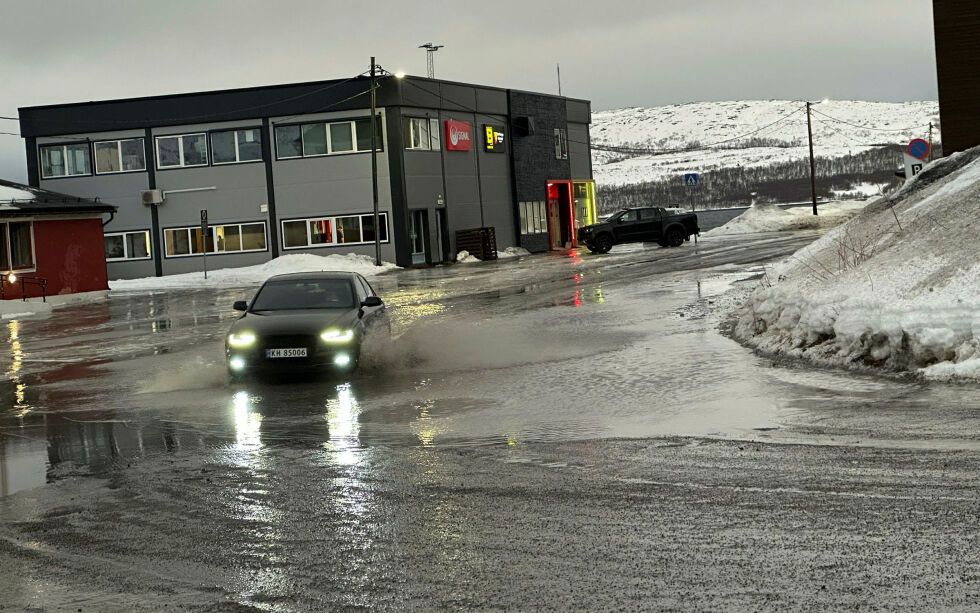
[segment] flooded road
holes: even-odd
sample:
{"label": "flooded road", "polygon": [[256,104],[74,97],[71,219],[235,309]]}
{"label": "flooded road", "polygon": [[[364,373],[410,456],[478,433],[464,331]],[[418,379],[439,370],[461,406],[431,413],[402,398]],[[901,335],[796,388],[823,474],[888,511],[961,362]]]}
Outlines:
{"label": "flooded road", "polygon": [[[849,564],[897,582],[883,561],[910,544],[932,551],[928,536],[901,531],[903,523],[942,509],[965,525],[976,524],[974,470],[980,450],[980,386],[947,385],[773,363],[719,334],[719,322],[740,292],[753,288],[764,264],[788,255],[815,237],[800,233],[707,241],[677,249],[638,246],[598,256],[576,252],[475,265],[404,271],[372,280],[391,311],[395,341],[367,354],[364,368],[352,377],[230,384],[221,347],[235,300],[250,297],[255,288],[113,295],[107,303],[56,310],[49,318],[0,321],[5,377],[0,390],[0,560],[0,576],[11,582],[0,603],[54,609],[65,603],[98,610],[165,607],[240,610],[320,610],[336,608],[577,608],[575,602],[631,608],[759,606],[758,586],[768,581],[782,606],[809,602],[792,565],[817,542],[824,582]],[[730,569],[708,566],[775,529],[782,543],[741,591],[704,591],[702,601],[663,588],[669,576],[692,591],[698,583],[685,573],[707,572],[705,582],[722,586]],[[827,606],[864,603],[860,578],[851,578],[850,591],[825,594]],[[896,603],[929,591],[935,576],[887,592]],[[973,535],[934,555],[972,561]],[[850,525],[867,520],[861,509],[890,524],[885,537]],[[881,558],[844,556],[849,548],[879,543]],[[955,606],[972,588],[945,584]],[[583,599],[590,584],[604,586],[600,601]],[[827,516],[844,512],[848,526],[834,525]],[[653,549],[634,549],[637,538]]]}

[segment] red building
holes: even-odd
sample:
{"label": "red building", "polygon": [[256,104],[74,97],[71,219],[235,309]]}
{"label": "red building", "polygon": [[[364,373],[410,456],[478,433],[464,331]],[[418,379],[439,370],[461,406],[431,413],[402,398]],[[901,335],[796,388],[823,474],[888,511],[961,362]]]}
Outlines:
{"label": "red building", "polygon": [[108,292],[108,285],[103,232],[103,216],[115,214],[116,207],[94,200],[76,197],[0,180],[0,306],[6,301],[36,298],[57,304],[81,298],[75,294]]}

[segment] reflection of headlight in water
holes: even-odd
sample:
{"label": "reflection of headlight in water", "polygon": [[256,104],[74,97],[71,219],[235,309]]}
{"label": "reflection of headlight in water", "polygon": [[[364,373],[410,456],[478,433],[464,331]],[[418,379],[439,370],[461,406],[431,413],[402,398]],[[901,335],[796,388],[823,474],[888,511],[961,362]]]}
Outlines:
{"label": "reflection of headlight in water", "polygon": [[244,359],[240,357],[236,356],[229,360],[229,367],[233,370],[243,370],[246,364]]}
{"label": "reflection of headlight in water", "polygon": [[350,355],[343,353],[339,353],[341,354],[336,355],[334,359],[334,363],[339,366],[345,366],[349,364],[351,360]]}

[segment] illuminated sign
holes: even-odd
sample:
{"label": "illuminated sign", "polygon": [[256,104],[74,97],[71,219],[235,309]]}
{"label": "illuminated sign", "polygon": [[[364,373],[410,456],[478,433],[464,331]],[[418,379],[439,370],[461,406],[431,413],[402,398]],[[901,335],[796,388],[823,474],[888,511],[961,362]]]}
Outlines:
{"label": "illuminated sign", "polygon": [[445,123],[445,133],[446,149],[456,151],[467,151],[471,150],[471,140],[470,123],[462,121],[447,120]]}
{"label": "illuminated sign", "polygon": [[484,125],[484,145],[486,151],[491,152],[506,153],[506,148],[504,130],[503,126],[488,125]]}

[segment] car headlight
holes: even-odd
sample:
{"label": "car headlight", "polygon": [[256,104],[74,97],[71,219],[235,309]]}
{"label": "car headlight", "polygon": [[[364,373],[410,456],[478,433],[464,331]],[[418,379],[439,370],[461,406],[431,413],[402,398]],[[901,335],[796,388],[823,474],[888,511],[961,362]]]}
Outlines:
{"label": "car headlight", "polygon": [[237,347],[245,347],[254,343],[256,339],[255,333],[247,332],[242,332],[240,333],[233,333],[228,335],[228,342],[230,346]]}
{"label": "car headlight", "polygon": [[342,330],[338,329],[331,329],[321,333],[320,338],[324,341],[330,343],[345,343],[350,341],[354,335],[354,331],[351,329]]}

